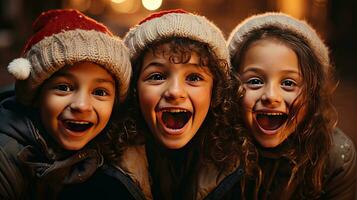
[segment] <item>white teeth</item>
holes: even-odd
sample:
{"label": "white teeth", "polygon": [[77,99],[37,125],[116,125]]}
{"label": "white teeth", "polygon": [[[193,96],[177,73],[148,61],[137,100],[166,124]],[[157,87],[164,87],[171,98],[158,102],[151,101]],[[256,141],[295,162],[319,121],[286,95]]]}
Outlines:
{"label": "white teeth", "polygon": [[169,112],[174,113],[185,112],[189,112],[187,110],[181,109],[165,109],[161,111],[164,112]]}
{"label": "white teeth", "polygon": [[281,115],[283,115],[283,113],[262,113],[262,114],[274,116]]}
{"label": "white teeth", "polygon": [[89,124],[89,122],[73,121],[69,120],[68,119],[67,123],[79,124],[82,125]]}

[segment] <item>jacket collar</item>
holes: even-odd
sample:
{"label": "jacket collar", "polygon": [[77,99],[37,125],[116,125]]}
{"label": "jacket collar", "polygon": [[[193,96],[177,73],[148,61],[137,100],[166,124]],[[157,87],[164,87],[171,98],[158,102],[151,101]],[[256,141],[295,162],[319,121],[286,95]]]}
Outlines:
{"label": "jacket collar", "polygon": [[[127,148],[124,151],[121,158],[116,167],[129,176],[132,180],[143,192],[146,199],[154,199],[151,192],[151,188],[148,159],[147,159],[145,145],[140,145],[136,146],[131,146]],[[220,171],[212,164],[207,164],[202,167],[199,171],[198,178],[198,185],[197,190],[196,199],[200,200],[205,198],[217,188],[220,184],[224,182],[225,178],[235,172],[239,169],[239,160],[224,171]]]}

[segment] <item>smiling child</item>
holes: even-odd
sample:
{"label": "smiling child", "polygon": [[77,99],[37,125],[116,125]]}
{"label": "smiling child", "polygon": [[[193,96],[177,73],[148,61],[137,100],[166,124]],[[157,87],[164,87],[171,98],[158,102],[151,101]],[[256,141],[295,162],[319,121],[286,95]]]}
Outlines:
{"label": "smiling child", "polygon": [[333,69],[330,61],[328,49],[312,27],[305,22],[281,13],[267,13],[250,17],[238,25],[232,32],[228,40],[232,64],[233,68],[242,80],[245,93],[240,99],[241,108],[243,113],[241,117],[258,150],[258,159],[255,166],[257,170],[256,176],[246,180],[245,199],[353,199],[354,195],[357,176],[356,151],[352,142],[342,131],[336,128],[336,113],[331,101],[332,93],[335,87],[333,76]]}
{"label": "smiling child", "polygon": [[0,113],[0,199],[58,199],[62,189],[67,185],[85,182],[103,163],[103,159],[97,138],[106,138],[105,132],[110,129],[111,120],[121,102],[126,98],[131,72],[131,68],[128,51],[121,40],[115,36],[103,25],[75,10],[51,10],[41,14],[33,24],[35,34],[28,39],[23,51],[22,56],[9,64],[8,70],[16,79],[15,91],[16,95],[5,99],[1,102]]}
{"label": "smiling child", "polygon": [[136,137],[128,145],[116,162],[109,167],[106,173],[120,180],[126,187],[134,199],[202,199],[206,198],[219,199],[228,199],[227,195],[234,196],[234,191],[239,194],[240,188],[232,189],[239,184],[242,173],[240,157],[242,151],[240,126],[234,121],[236,112],[233,99],[235,93],[229,63],[229,57],[224,37],[219,29],[204,17],[181,10],[170,10],[152,14],[130,30],[124,39],[131,53],[131,59],[133,66],[133,77],[131,87],[132,96],[129,100],[136,129]]}

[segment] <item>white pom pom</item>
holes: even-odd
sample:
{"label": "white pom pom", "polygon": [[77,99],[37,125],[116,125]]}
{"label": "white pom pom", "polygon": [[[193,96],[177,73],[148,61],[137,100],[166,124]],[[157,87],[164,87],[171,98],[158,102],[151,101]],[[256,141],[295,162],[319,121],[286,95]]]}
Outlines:
{"label": "white pom pom", "polygon": [[28,59],[22,58],[18,58],[16,59],[15,59],[9,64],[7,68],[9,73],[13,75],[16,79],[20,80],[24,80],[28,78],[30,74],[31,68],[31,64]]}

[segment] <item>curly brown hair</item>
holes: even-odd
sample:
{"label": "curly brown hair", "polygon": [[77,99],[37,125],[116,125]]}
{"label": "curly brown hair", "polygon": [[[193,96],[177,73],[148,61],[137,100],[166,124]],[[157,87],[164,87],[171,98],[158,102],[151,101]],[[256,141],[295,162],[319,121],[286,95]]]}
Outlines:
{"label": "curly brown hair", "polygon": [[[213,76],[213,81],[212,98],[209,110],[205,120],[198,131],[200,152],[202,152],[201,157],[204,161],[210,161],[219,168],[226,167],[233,163],[235,163],[241,154],[241,126],[236,120],[236,113],[234,109],[238,109],[238,105],[234,101],[237,92],[236,88],[239,83],[233,79],[228,61],[218,59],[215,54],[208,45],[200,42],[185,38],[169,37],[152,43],[142,52],[140,56],[133,64],[133,76],[131,82],[129,96],[127,102],[129,117],[126,123],[130,127],[126,127],[126,131],[131,133],[126,135],[123,145],[129,145],[142,143],[146,133],[151,133],[141,113],[136,92],[137,82],[142,64],[143,58],[146,52],[150,51],[161,54],[169,55],[170,62],[175,63],[187,63],[190,59],[192,51],[197,53],[200,59],[199,65],[208,67]],[[163,44],[168,44],[170,47],[169,52],[164,52],[157,48]]]}
{"label": "curly brown hair", "polygon": [[[323,182],[323,175],[327,157],[327,153],[331,148],[332,134],[337,122],[337,118],[336,111],[331,100],[333,91],[335,90],[337,84],[333,76],[334,70],[332,66],[325,67],[319,61],[309,45],[304,39],[294,33],[277,27],[271,26],[252,31],[247,36],[231,61],[237,74],[245,53],[253,42],[264,39],[273,39],[284,44],[295,52],[298,58],[299,66],[303,80],[302,92],[290,107],[290,114],[287,123],[292,123],[296,118],[297,113],[304,107],[306,110],[305,118],[300,122],[292,135],[287,138],[287,142],[289,147],[288,153],[290,161],[294,164],[288,185],[294,180],[298,182],[297,193],[305,197],[314,198],[321,195]],[[258,171],[257,186],[261,184],[261,169],[255,160],[252,164],[251,169],[256,168]]]}

